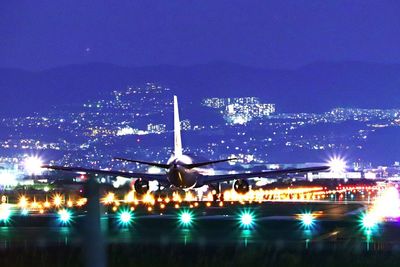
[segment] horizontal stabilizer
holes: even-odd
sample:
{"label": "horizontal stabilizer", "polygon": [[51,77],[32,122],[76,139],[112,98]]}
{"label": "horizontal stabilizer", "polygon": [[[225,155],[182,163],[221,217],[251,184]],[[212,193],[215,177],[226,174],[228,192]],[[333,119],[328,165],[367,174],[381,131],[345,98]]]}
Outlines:
{"label": "horizontal stabilizer", "polygon": [[228,159],[219,160],[213,161],[203,162],[190,164],[186,164],[184,165],[187,169],[198,168],[196,167],[201,167],[209,165],[216,163],[226,162],[230,161],[237,160],[237,158],[230,158]]}
{"label": "horizontal stabilizer", "polygon": [[129,178],[140,178],[149,181],[156,180],[160,183],[165,184],[167,184],[167,178],[165,174],[160,174],[140,173],[128,172],[108,170],[90,169],[91,168],[74,167],[58,166],[48,165],[44,165],[40,167],[42,168],[57,171],[64,171],[68,172],[81,173],[79,174],[85,173],[91,175],[103,175],[116,177],[119,176]]}
{"label": "horizontal stabilizer", "polygon": [[137,160],[126,159],[124,158],[116,157],[115,160],[118,160],[128,162],[137,163],[146,165],[153,166],[165,169],[167,169],[171,166],[168,164],[164,164],[153,162],[149,162]]}

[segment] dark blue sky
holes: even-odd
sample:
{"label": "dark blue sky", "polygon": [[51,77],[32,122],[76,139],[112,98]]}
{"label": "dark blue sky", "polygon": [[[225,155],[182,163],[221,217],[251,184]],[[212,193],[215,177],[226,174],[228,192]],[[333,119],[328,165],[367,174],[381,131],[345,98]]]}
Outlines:
{"label": "dark blue sky", "polygon": [[182,0],[138,1],[131,0],[105,1],[75,1],[71,0],[59,1],[0,1],[0,66],[30,69],[39,69],[74,63],[81,63],[97,61],[136,66],[160,64],[185,65],[219,60],[236,62],[252,66],[277,67],[294,68],[317,60],[353,60],[392,63],[400,63],[400,1],[395,0],[325,1],[316,0],[270,1],[201,0],[197,1]]}

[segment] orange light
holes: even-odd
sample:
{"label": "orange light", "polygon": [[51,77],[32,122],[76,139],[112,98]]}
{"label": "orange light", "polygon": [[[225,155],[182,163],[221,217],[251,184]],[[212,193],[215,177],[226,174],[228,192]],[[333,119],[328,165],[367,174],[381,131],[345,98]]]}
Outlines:
{"label": "orange light", "polygon": [[53,198],[53,202],[54,206],[58,207],[61,206],[63,201],[62,200],[62,196],[58,194],[55,194]]}

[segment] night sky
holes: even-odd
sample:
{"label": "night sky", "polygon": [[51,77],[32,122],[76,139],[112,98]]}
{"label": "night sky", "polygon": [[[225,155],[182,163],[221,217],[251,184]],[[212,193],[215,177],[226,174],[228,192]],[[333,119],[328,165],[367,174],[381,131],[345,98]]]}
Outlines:
{"label": "night sky", "polygon": [[300,0],[286,1],[235,1],[231,0],[223,1],[212,0],[192,1],[185,0],[175,1],[124,1],[75,1],[71,0],[59,1],[0,1],[0,67],[12,67],[36,70],[74,63],[107,62],[121,65],[138,66],[163,64],[182,65],[201,63],[220,60],[234,62],[256,67],[295,68],[316,61],[325,60],[340,61],[345,60],[368,61],[386,63],[400,63],[400,1],[371,1],[367,0],[353,1],[304,1]]}

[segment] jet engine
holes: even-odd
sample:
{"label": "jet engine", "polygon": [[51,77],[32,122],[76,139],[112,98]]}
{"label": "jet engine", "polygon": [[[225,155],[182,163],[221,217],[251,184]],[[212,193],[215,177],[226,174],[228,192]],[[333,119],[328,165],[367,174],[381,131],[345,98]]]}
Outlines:
{"label": "jet engine", "polygon": [[240,180],[236,180],[234,183],[233,187],[236,192],[240,194],[244,194],[250,191],[249,183],[245,180],[240,179],[242,180]]}
{"label": "jet engine", "polygon": [[137,179],[134,184],[134,188],[137,193],[141,195],[147,193],[149,189],[149,182],[142,179]]}

